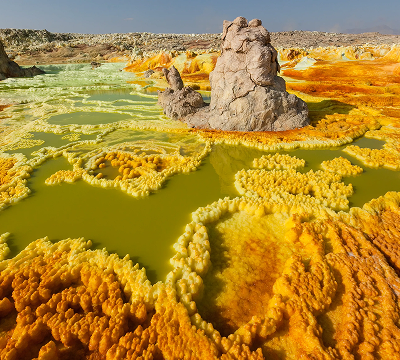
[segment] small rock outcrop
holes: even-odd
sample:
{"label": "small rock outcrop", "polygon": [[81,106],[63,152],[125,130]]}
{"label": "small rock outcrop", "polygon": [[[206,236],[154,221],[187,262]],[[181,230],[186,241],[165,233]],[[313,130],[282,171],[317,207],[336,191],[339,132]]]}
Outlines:
{"label": "small rock outcrop", "polygon": [[93,70],[101,66],[102,64],[98,62],[94,61],[92,61],[90,65],[91,65],[92,70]]}
{"label": "small rock outcrop", "polygon": [[[223,27],[221,55],[218,59],[214,71],[210,73],[211,101],[209,106],[198,108],[187,116],[177,112],[177,117],[192,127],[217,129],[227,131],[277,131],[288,130],[303,127],[309,124],[307,104],[294,95],[287,93],[284,79],[276,75],[280,69],[277,59],[277,52],[270,42],[270,34],[262,25],[261,20],[254,19],[249,22],[243,17],[238,17],[233,22],[224,21]],[[161,101],[160,105],[164,107],[169,104]]]}
{"label": "small rock outcrop", "polygon": [[45,72],[35,66],[28,68],[21,68],[18,64],[13,61],[9,59],[4,49],[2,42],[0,40],[0,80],[3,80],[9,77],[31,77],[35,75],[43,74]]}
{"label": "small rock outcrop", "polygon": [[206,105],[203,100],[201,94],[195,91],[190,87],[184,87],[183,82],[177,69],[173,66],[169,70],[163,67],[163,72],[169,85],[163,92],[158,91],[158,103],[164,110],[164,114],[169,117],[175,119],[182,119],[188,115],[196,112],[200,108]]}
{"label": "small rock outcrop", "polygon": [[144,70],[143,77],[148,78],[153,74],[154,74],[155,71],[151,69],[149,69],[145,71]]}

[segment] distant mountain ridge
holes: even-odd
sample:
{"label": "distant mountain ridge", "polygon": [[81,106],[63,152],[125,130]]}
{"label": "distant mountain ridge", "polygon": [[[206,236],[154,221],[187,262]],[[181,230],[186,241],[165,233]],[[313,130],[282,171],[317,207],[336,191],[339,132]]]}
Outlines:
{"label": "distant mountain ridge", "polygon": [[381,34],[396,35],[400,35],[400,29],[394,29],[386,25],[378,25],[380,26],[376,26],[365,28],[357,28],[349,29],[345,30],[346,33],[353,34],[358,34],[374,32],[378,32]]}

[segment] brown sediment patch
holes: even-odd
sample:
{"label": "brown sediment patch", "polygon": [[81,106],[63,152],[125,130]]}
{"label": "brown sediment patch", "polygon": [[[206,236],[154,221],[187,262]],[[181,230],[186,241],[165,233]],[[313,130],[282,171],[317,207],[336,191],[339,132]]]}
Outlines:
{"label": "brown sediment patch", "polygon": [[2,111],[6,108],[12,105],[0,105],[0,111]]}

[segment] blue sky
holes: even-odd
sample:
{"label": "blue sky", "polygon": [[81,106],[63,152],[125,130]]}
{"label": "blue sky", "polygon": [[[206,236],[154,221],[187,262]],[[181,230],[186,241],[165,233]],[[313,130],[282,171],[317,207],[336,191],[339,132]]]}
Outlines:
{"label": "blue sky", "polygon": [[5,0],[0,15],[0,28],[46,29],[53,32],[107,33],[122,32],[185,33],[217,33],[222,31],[222,23],[223,19],[232,20],[238,16],[244,16],[249,19],[258,18],[262,20],[264,26],[270,31],[299,30],[313,30],[335,32],[344,32],[348,29],[358,28],[362,29],[385,25],[395,29],[400,29],[400,0],[336,0],[327,2],[322,0],[266,0],[262,1],[250,0],[202,0],[198,1],[182,0],[154,0],[148,1],[122,0]]}

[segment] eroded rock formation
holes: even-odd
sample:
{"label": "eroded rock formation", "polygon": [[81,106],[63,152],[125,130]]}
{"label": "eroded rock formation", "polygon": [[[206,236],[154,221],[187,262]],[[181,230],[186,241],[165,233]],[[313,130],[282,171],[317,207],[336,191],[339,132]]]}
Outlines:
{"label": "eroded rock formation", "polygon": [[184,87],[183,82],[177,69],[173,65],[169,70],[164,67],[163,72],[170,86],[162,92],[158,91],[158,104],[164,109],[164,113],[169,117],[175,119],[181,119],[187,116],[187,115],[195,113],[198,109],[206,105],[203,100],[201,94],[195,91],[190,87]]}
{"label": "eroded rock formation", "polygon": [[3,46],[2,42],[0,40],[0,80],[4,80],[5,78],[12,77],[29,77],[40,74],[44,73],[43,71],[35,66],[26,69],[22,68],[16,63],[8,58]]}
{"label": "eroded rock formation", "polygon": [[294,95],[286,93],[285,81],[276,75],[280,69],[277,59],[277,52],[271,44],[269,32],[263,27],[260,20],[254,19],[249,22],[243,17],[238,17],[233,22],[224,21],[222,38],[223,42],[220,56],[214,70],[210,75],[211,93],[211,102],[209,107],[204,107],[182,119],[185,115],[177,110],[178,117],[191,126],[198,128],[207,128],[231,131],[278,131],[299,128],[309,124],[307,104]]}

